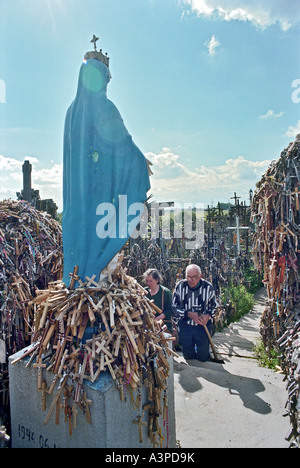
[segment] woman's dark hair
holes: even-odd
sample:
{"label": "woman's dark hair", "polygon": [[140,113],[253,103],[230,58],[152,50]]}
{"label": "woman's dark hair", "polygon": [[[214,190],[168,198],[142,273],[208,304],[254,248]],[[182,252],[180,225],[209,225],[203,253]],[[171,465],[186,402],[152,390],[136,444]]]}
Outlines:
{"label": "woman's dark hair", "polygon": [[145,281],[148,276],[152,276],[152,277],[154,280],[158,281],[158,284],[161,284],[162,280],[162,276],[161,275],[158,271],[158,270],[153,268],[149,268],[144,274],[143,277]]}

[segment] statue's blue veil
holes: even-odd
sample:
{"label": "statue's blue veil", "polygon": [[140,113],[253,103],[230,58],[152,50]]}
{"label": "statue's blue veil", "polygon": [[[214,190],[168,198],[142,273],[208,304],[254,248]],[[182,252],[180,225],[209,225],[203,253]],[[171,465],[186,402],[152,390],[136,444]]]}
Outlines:
{"label": "statue's blue veil", "polygon": [[107,86],[110,79],[110,72],[106,65],[95,59],[88,59],[81,66],[76,97],[67,112],[65,121],[64,142],[63,195],[63,219],[64,283],[69,286],[69,274],[73,272],[75,265],[79,265],[79,275],[84,281],[86,276],[98,275],[127,241],[130,234],[119,227],[119,203],[122,199],[122,211],[121,216],[124,220],[124,203],[126,199],[128,207],[134,203],[143,203],[147,198],[147,192],[150,187],[147,164],[145,157],[134,143],[124,124],[119,112],[115,106],[106,96]]}

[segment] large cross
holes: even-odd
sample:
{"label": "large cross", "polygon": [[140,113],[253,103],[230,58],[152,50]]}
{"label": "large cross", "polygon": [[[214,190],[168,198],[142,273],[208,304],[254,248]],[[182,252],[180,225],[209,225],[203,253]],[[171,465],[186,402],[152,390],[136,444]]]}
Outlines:
{"label": "large cross", "polygon": [[236,227],[227,227],[228,230],[236,230],[237,232],[237,244],[238,256],[240,253],[240,231],[242,230],[246,230],[250,228],[248,227],[240,226],[239,216],[236,216]]}

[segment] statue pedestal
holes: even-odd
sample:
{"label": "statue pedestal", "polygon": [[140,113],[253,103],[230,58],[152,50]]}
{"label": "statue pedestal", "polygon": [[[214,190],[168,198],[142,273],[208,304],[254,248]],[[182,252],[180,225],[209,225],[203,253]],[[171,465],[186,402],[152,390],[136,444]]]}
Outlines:
{"label": "statue pedestal", "polygon": [[[93,385],[88,381],[84,381],[84,389],[88,399],[92,401],[90,408],[92,423],[88,424],[85,416],[78,408],[77,421],[77,427],[70,436],[68,422],[65,422],[64,408],[60,408],[60,425],[55,425],[55,408],[46,426],[44,422],[57,391],[58,383],[52,395],[46,394],[46,411],[42,411],[42,393],[37,390],[37,380],[38,370],[31,365],[25,369],[26,359],[20,361],[13,365],[10,363],[24,353],[23,350],[9,358],[10,397],[11,415],[12,448],[138,448],[152,448],[153,446],[148,436],[148,425],[142,427],[143,433],[143,442],[139,443],[139,426],[132,421],[137,421],[138,411],[133,409],[129,392],[125,390],[125,401],[121,401],[119,392],[116,388],[110,374],[104,373]],[[173,359],[169,357],[170,369],[167,392],[169,406],[167,419],[164,424],[162,415],[159,419],[164,439],[162,448],[176,448],[174,399]],[[45,377],[49,387],[53,378],[53,374],[45,372]],[[142,405],[147,401],[147,392],[143,387],[142,398]],[[148,414],[145,410],[143,421],[148,423]],[[159,437],[156,436],[158,447],[160,447]]]}

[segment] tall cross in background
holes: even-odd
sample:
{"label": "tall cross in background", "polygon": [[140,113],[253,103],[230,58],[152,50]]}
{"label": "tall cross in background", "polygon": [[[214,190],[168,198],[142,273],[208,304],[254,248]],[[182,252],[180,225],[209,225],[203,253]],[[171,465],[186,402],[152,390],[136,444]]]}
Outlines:
{"label": "tall cross in background", "polygon": [[[249,229],[249,227],[247,226],[240,226],[240,220],[238,212],[237,211],[236,220],[236,227],[229,227],[226,229],[231,230],[236,230],[237,232],[237,247],[238,255],[239,255],[241,250],[240,245],[240,231]],[[236,194],[237,193],[234,193],[234,197],[231,198],[234,199],[235,199],[235,204],[238,208],[238,199],[241,197],[237,197]]]}

